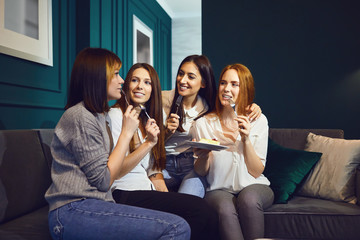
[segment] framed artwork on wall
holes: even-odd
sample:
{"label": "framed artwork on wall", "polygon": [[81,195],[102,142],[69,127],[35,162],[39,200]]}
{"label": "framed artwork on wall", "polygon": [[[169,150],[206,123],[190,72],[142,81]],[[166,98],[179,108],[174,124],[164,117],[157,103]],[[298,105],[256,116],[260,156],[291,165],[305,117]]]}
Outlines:
{"label": "framed artwork on wall", "polygon": [[147,63],[153,66],[153,30],[150,28],[134,15],[133,16],[133,62],[134,64],[139,62],[143,63]]}
{"label": "framed artwork on wall", "polygon": [[0,0],[0,53],[5,54],[50,66],[53,66],[52,18],[52,0]]}

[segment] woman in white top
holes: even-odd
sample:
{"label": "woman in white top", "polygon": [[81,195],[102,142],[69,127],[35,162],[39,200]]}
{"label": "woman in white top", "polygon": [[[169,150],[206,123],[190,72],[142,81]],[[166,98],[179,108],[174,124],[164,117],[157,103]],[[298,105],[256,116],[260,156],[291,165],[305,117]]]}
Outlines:
{"label": "woman in white top", "polygon": [[[222,239],[252,239],[264,237],[264,223],[263,210],[273,203],[273,193],[269,186],[270,182],[263,174],[266,160],[268,135],[268,123],[266,118],[263,114],[255,121],[251,123],[246,113],[246,107],[253,102],[255,93],[253,77],[247,67],[240,64],[233,64],[224,68],[221,74],[215,108],[212,112],[197,120],[190,131],[197,141],[201,138],[216,139],[229,148],[221,151],[212,151],[201,149],[195,149],[194,151],[198,157],[194,166],[196,172],[202,176],[206,176],[209,185],[205,198],[218,212],[220,220],[220,232]],[[235,101],[235,111],[229,103]]]}
{"label": "woman in white top", "polygon": [[113,139],[117,140],[122,130],[123,114],[128,105],[132,105],[139,110],[139,128],[134,134],[130,143],[129,151],[125,158],[126,168],[128,172],[115,181],[112,186],[114,200],[118,203],[172,213],[183,217],[190,225],[192,239],[218,239],[218,217],[216,213],[204,200],[194,196],[170,192],[167,189],[161,173],[165,166],[164,130],[163,121],[163,111],[162,107],[160,82],[157,73],[153,67],[145,63],[137,63],[131,67],[126,77],[123,89],[126,95],[123,95],[111,109],[109,113]]}
{"label": "woman in white top", "polygon": [[[207,57],[203,55],[190,55],[183,60],[180,65],[177,74],[175,90],[162,92],[164,110],[167,116],[165,124],[167,133],[165,142],[166,156],[166,170],[163,171],[166,184],[170,191],[176,191],[202,197],[205,195],[206,179],[202,178],[193,171],[194,164],[193,151],[187,143],[193,139],[189,132],[190,127],[194,120],[213,110],[215,106],[216,90],[216,85],[212,67]],[[261,109],[255,104],[246,108],[249,113],[249,117],[255,119],[259,117],[261,113]]]}

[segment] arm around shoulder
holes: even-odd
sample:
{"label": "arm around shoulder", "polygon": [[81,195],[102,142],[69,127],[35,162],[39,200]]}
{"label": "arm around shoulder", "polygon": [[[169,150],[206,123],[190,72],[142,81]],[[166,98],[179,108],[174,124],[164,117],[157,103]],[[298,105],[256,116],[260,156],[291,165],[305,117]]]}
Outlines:
{"label": "arm around shoulder", "polygon": [[167,117],[169,115],[171,106],[175,95],[175,89],[171,90],[165,90],[161,92],[162,96],[162,102],[164,111]]}

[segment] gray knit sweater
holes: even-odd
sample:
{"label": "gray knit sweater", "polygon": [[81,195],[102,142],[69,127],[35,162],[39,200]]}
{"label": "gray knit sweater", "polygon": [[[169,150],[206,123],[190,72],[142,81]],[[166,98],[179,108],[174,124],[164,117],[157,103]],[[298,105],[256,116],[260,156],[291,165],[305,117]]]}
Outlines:
{"label": "gray knit sweater", "polygon": [[105,115],[101,114],[93,114],[85,108],[83,102],[80,103],[66,110],[56,126],[51,148],[53,159],[51,174],[53,182],[47,191],[45,197],[48,202],[50,207],[50,211],[71,202],[86,198],[93,198],[108,201],[114,201],[109,190],[110,184],[110,173],[107,165],[110,147],[109,138],[106,128]]}

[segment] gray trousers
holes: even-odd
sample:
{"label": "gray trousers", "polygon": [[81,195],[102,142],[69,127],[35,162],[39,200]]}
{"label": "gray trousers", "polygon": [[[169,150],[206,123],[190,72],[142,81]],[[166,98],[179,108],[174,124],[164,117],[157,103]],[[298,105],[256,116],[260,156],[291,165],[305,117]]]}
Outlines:
{"label": "gray trousers", "polygon": [[263,209],[265,209],[272,205],[274,198],[274,194],[270,187],[262,184],[253,184],[245,188],[238,194],[233,194],[223,190],[216,190],[207,192],[204,199],[218,212],[219,218],[220,235],[222,240],[235,240],[245,239],[247,240],[264,237],[264,218]]}

